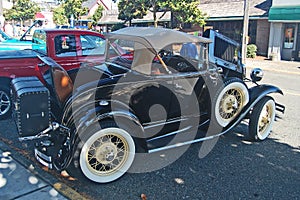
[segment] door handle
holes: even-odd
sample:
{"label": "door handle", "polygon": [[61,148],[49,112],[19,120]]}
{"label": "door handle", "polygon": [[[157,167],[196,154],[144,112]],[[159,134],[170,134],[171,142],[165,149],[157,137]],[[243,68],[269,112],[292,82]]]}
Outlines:
{"label": "door handle", "polygon": [[180,85],[176,83],[175,86],[176,89],[183,90],[183,86]]}

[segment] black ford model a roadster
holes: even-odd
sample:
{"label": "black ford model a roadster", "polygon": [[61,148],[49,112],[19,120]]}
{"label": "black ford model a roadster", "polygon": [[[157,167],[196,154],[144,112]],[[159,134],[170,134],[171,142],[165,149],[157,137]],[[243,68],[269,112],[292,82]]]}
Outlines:
{"label": "black ford model a roadster", "polygon": [[[39,66],[39,70],[42,76],[36,77],[17,78],[12,81],[12,96],[14,100],[15,110],[14,115],[18,129],[20,140],[36,140],[35,149],[35,155],[38,161],[44,165],[59,170],[67,169],[71,174],[80,175],[99,183],[111,182],[122,176],[129,169],[140,154],[146,155],[214,138],[226,133],[239,124],[244,119],[249,119],[249,137],[254,140],[265,140],[270,133],[275,116],[275,110],[284,111],[284,106],[276,103],[268,94],[273,93],[283,93],[278,87],[256,84],[262,77],[262,71],[256,68],[251,74],[251,80],[245,78],[245,69],[241,62],[238,45],[229,39],[213,31],[206,33],[207,38],[194,36],[173,30],[160,28],[134,28],[130,27],[113,32],[106,36],[106,62],[100,65],[84,64],[80,69],[67,72],[50,59],[46,57],[41,57],[45,64]],[[253,87],[249,88],[244,81],[253,82]]]}

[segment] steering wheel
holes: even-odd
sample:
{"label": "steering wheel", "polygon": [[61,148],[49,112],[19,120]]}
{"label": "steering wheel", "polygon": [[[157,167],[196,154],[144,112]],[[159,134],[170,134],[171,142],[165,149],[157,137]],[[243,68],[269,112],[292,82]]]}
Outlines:
{"label": "steering wheel", "polygon": [[158,55],[162,58],[164,59],[164,58],[172,56],[172,52],[171,52],[163,49],[159,51]]}

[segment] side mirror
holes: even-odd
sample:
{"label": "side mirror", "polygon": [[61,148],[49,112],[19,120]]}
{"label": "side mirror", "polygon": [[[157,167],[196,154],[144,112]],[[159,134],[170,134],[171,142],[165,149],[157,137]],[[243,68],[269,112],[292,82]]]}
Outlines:
{"label": "side mirror", "polygon": [[262,69],[258,68],[254,68],[251,72],[250,76],[252,81],[255,82],[256,82],[260,81],[263,77],[264,73]]}

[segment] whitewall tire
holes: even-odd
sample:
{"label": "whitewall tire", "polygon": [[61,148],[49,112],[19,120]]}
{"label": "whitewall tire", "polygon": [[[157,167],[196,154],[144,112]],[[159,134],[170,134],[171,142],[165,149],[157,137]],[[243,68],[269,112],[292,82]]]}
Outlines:
{"label": "whitewall tire", "polygon": [[252,112],[250,116],[249,127],[249,135],[251,139],[252,140],[257,141],[261,141],[266,139],[270,134],[275,120],[275,116],[276,106],[274,101],[272,97],[266,96],[257,103],[254,107]]}
{"label": "whitewall tire", "polygon": [[249,94],[248,89],[241,79],[233,78],[226,81],[225,80],[224,87],[223,87],[218,91],[214,101],[214,106],[213,111],[214,109],[214,115],[215,119],[219,126],[224,127],[225,127],[240,113],[243,108],[249,101]]}

